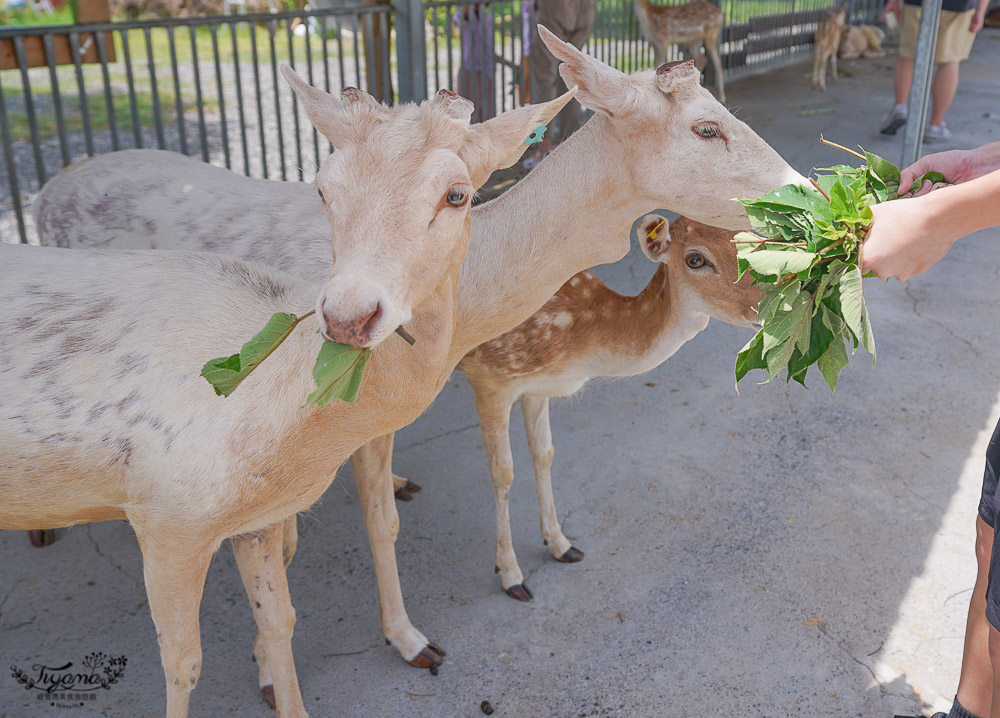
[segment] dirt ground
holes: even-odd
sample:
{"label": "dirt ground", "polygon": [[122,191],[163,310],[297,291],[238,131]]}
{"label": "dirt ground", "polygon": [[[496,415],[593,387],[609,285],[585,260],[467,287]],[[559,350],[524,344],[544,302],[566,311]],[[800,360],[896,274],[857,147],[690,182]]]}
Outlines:
{"label": "dirt ground", "polygon": [[[408,666],[382,641],[372,565],[350,469],[345,467],[320,504],[300,518],[301,542],[288,574],[299,619],[294,644],[303,696],[313,718],[473,718],[488,700],[495,716],[551,718],[784,716],[881,718],[947,709],[957,684],[965,615],[976,572],[972,548],[985,445],[1000,413],[997,319],[1000,229],[963,239],[934,270],[908,283],[869,281],[865,285],[878,348],[878,364],[855,356],[833,397],[817,379],[810,388],[745,381],[736,395],[731,367],[748,331],[714,323],[663,366],[635,380],[593,383],[581,395],[553,406],[555,493],[566,532],[587,555],[578,565],[554,562],[540,541],[531,469],[517,411],[512,421],[517,476],[511,510],[515,545],[535,600],[522,604],[505,596],[492,570],[493,507],[470,390],[457,374],[425,416],[397,436],[396,469],[425,488],[400,510],[399,568],[409,615],[418,628],[449,651],[438,676]],[[126,523],[112,522],[64,530],[53,547],[32,550],[22,532],[0,532],[0,665],[0,718],[138,717],[163,715],[164,685],[135,539]],[[729,84],[730,106],[802,172],[843,161],[845,156],[818,143],[819,135],[899,159],[902,139],[878,136],[878,123],[891,102],[891,58],[844,62],[841,81],[822,94],[808,89],[808,62]],[[190,707],[192,716],[268,716],[250,657],[254,627],[230,550],[224,547],[210,570],[200,617],[205,668]],[[978,39],[949,118],[956,148],[1000,140],[1000,29],[986,29]],[[26,690],[12,674],[79,662],[93,651],[128,659],[119,681],[74,708]],[[625,260],[598,272],[619,291],[637,292],[654,272],[636,247]]]}

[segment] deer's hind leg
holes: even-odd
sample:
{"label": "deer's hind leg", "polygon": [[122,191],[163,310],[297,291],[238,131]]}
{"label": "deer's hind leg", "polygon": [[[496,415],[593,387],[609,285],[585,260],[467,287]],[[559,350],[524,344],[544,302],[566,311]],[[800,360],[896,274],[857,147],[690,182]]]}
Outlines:
{"label": "deer's hind leg", "polygon": [[150,609],[157,633],[167,690],[167,718],[186,718],[191,694],[198,682],[202,664],[200,640],[199,609],[208,568],[218,543],[184,536],[176,527],[154,528],[146,526],[136,517],[130,516],[143,556],[143,573]]}
{"label": "deer's hind leg", "polygon": [[554,449],[549,418],[549,397],[525,394],[520,399],[529,448],[533,462],[539,503],[541,530],[546,545],[557,560],[566,563],[580,562],[584,556],[583,552],[573,546],[563,533],[556,512],[552,487],[551,468],[554,456]]}
{"label": "deer's hind leg", "polygon": [[718,44],[718,33],[706,36],[705,41],[705,46],[707,53],[711,59],[714,68],[717,90],[717,95],[718,99],[721,103],[725,103],[725,96],[723,70]]}
{"label": "deer's hind leg", "polygon": [[509,515],[509,491],[514,479],[513,464],[509,435],[509,415],[514,399],[502,391],[497,392],[479,387],[472,381],[477,409],[494,493],[496,517],[495,570],[501,577],[502,584],[507,594],[518,600],[527,601],[533,598],[531,591],[524,584],[523,575],[519,567],[513,547]]}
{"label": "deer's hind leg", "polygon": [[258,629],[255,647],[260,653],[262,681],[265,670],[271,680],[270,686],[262,686],[262,692],[269,703],[274,702],[280,716],[287,718],[307,718],[300,692],[294,664],[291,642],[295,621],[295,612],[291,603],[286,574],[286,562],[278,559],[284,554],[283,537],[286,521],[273,524],[259,531],[233,537],[231,544]]}

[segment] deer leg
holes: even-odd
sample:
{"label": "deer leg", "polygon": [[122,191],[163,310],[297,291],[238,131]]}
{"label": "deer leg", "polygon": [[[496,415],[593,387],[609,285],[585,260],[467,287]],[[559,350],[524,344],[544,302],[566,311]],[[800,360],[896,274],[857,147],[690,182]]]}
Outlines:
{"label": "deer leg", "polygon": [[831,76],[834,82],[839,82],[837,67],[837,56],[836,47],[829,53],[831,68]]}
{"label": "deer leg", "polygon": [[394,646],[409,664],[422,668],[440,665],[445,657],[445,651],[429,642],[425,636],[412,625],[406,613],[399,579],[394,546],[399,527],[399,520],[394,498],[391,465],[393,433],[372,440],[357,450],[352,457],[355,478],[373,556],[378,590],[382,628],[387,641]]}
{"label": "deer leg", "polygon": [[814,56],[814,60],[812,80],[812,87],[825,90],[825,60],[822,49],[817,46]]}
{"label": "deer leg", "polygon": [[705,54],[703,52],[703,40],[699,39],[692,43],[687,47],[688,59],[693,59],[697,68],[702,73],[706,64]]}
{"label": "deer leg", "polygon": [[723,70],[720,53],[718,47],[718,34],[706,37],[705,41],[705,45],[707,52],[711,59],[713,64],[716,78],[717,92],[718,99],[721,103],[725,103],[725,96]]}
{"label": "deer leg", "polygon": [[[200,644],[199,609],[208,567],[218,544],[188,543],[167,538],[170,533],[164,530],[156,531],[148,530],[139,522],[132,520],[142,553],[145,584],[151,612],[157,635],[166,682],[167,696],[166,718],[187,718],[190,694],[194,689],[200,675],[202,656]],[[170,527],[171,533],[176,531],[176,527]]]}
{"label": "deer leg", "polygon": [[270,682],[262,687],[262,693],[269,704],[277,707],[278,715],[287,718],[307,718],[300,692],[294,664],[291,642],[295,621],[295,613],[288,590],[285,561],[277,559],[284,554],[283,535],[287,521],[273,524],[261,530],[231,538],[231,544],[258,629],[255,649],[260,651],[261,678],[263,682],[265,671]]}
{"label": "deer leg", "polygon": [[[259,686],[264,699],[273,710],[276,706],[274,688],[268,661],[265,642],[262,634],[259,629],[254,640],[254,649],[252,659],[258,664],[259,678]],[[297,522],[297,514],[285,519],[282,526],[281,538],[282,552],[282,563],[286,571],[297,550],[298,535]]]}
{"label": "deer leg", "polygon": [[545,544],[557,560],[567,563],[577,562],[583,559],[583,552],[572,546],[561,530],[554,503],[551,478],[551,467],[554,456],[554,449],[549,418],[549,397],[525,394],[520,399],[529,448],[532,457],[535,474],[540,513],[541,530]]}
{"label": "deer leg", "polygon": [[513,548],[509,516],[509,491],[514,478],[512,457],[509,438],[509,418],[512,402],[506,397],[499,397],[494,393],[475,391],[477,409],[494,493],[496,518],[495,569],[501,576],[502,585],[507,594],[520,601],[528,601],[534,596],[523,582],[523,575],[519,567]]}

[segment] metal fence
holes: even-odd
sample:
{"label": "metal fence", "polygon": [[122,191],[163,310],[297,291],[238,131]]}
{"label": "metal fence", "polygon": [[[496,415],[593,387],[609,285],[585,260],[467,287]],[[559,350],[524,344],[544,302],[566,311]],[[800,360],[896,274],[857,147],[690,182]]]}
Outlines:
{"label": "metal fence", "polygon": [[[119,149],[146,147],[173,150],[256,177],[310,180],[331,147],[310,125],[289,89],[278,79],[277,64],[289,63],[309,82],[336,94],[346,86],[359,86],[388,101],[420,99],[442,88],[454,89],[477,101],[482,118],[524,103],[529,95],[529,46],[536,39],[529,0],[385,0],[379,4],[358,4],[297,12],[151,20],[92,25],[0,28],[0,131],[5,169],[0,174],[0,240],[28,242],[34,233],[28,209],[33,196],[54,172],[83,157]],[[726,18],[721,47],[726,79],[794,60],[810,50],[817,19],[841,0],[720,0]],[[652,64],[652,50],[642,38],[631,0],[597,0],[598,16],[585,50],[626,73]],[[875,21],[881,6],[880,0],[853,0],[850,21]],[[680,57],[676,47],[668,59]]]}

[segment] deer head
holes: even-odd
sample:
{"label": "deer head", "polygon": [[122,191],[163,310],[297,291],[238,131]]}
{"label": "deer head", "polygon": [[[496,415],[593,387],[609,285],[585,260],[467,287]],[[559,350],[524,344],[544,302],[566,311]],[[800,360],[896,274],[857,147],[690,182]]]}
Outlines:
{"label": "deer head", "polygon": [[586,54],[539,26],[539,33],[550,51],[563,62],[558,70],[568,86],[578,86],[577,100],[608,120],[604,130],[615,137],[631,171],[623,180],[629,182],[632,190],[648,197],[649,207],[666,207],[698,221],[734,230],[748,228],[748,219],[736,197],[756,197],[786,183],[806,183],[806,179],[792,168],[746,124],[736,118],[700,84],[700,75],[692,60],[668,63],[656,69],[627,75]]}
{"label": "deer head", "polygon": [[448,276],[455,276],[468,248],[471,197],[494,170],[514,164],[525,149],[524,140],[539,124],[549,121],[573,97],[573,90],[547,103],[523,107],[470,127],[472,103],[445,89],[421,105],[384,106],[362,90],[347,88],[340,99],[307,84],[285,65],[281,72],[299,99],[309,119],[337,150],[325,160],[316,175],[317,205],[322,206],[331,225],[331,248],[336,261],[316,303],[324,338],[357,346],[375,346],[411,318],[413,308],[420,305]]}
{"label": "deer head", "polygon": [[637,225],[636,232],[640,247],[650,260],[667,264],[671,294],[682,301],[686,308],[737,326],[759,327],[756,308],[760,300],[760,289],[751,283],[750,276],[744,276],[737,282],[738,271],[735,245],[731,242],[734,232],[700,224],[682,216],[668,226],[666,218],[654,213],[645,215]]}

